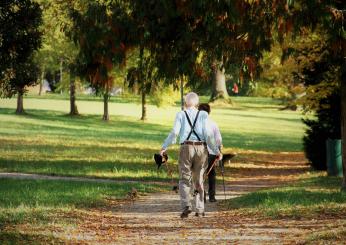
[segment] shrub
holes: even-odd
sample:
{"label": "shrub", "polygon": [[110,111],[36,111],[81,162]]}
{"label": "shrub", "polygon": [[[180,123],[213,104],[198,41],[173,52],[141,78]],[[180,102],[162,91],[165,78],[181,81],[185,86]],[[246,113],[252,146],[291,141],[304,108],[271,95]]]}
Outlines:
{"label": "shrub", "polygon": [[341,139],[341,127],[340,123],[341,119],[340,110],[340,95],[336,92],[330,96],[320,101],[320,108],[316,112],[316,119],[312,120],[307,119],[303,120],[303,121],[307,127],[305,134],[303,138],[303,145],[305,154],[307,158],[310,162],[312,167],[317,170],[327,170],[326,161],[326,141],[328,138],[333,139]]}

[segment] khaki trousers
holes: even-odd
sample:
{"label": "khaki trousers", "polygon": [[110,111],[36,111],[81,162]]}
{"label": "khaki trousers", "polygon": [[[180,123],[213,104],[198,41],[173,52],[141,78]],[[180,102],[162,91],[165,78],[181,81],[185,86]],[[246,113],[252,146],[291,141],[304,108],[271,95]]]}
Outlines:
{"label": "khaki trousers", "polygon": [[196,192],[198,192],[195,196],[195,206],[196,212],[200,213],[204,212],[204,196],[203,175],[208,165],[208,154],[207,147],[203,145],[181,145],[178,163],[179,163],[179,189],[181,202],[181,206],[182,210],[187,206],[191,208],[191,190],[192,182]]}

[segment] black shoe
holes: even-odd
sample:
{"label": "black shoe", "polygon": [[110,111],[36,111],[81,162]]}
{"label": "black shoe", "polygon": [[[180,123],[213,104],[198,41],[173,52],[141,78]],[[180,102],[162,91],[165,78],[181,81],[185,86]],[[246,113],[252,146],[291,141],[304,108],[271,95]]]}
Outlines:
{"label": "black shoe", "polygon": [[204,212],[200,213],[196,212],[195,215],[197,217],[201,217],[199,216],[204,217],[205,217],[205,213]]}
{"label": "black shoe", "polygon": [[192,211],[190,207],[185,207],[184,211],[181,213],[180,217],[183,218],[187,218],[188,216]]}
{"label": "black shoe", "polygon": [[217,199],[216,201],[215,197],[211,198],[209,198],[209,202],[217,202]]}

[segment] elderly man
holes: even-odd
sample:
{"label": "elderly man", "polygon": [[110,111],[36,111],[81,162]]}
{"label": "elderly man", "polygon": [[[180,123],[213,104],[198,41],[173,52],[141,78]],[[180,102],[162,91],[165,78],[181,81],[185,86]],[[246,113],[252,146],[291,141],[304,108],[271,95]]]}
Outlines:
{"label": "elderly man", "polygon": [[214,136],[209,124],[208,117],[208,113],[204,111],[199,111],[197,108],[199,101],[198,94],[191,92],[186,95],[185,100],[185,105],[186,109],[177,113],[172,131],[164,142],[160,153],[162,156],[170,144],[175,143],[177,136],[179,136],[180,150],[178,164],[179,162],[179,188],[182,211],[181,218],[187,218],[192,211],[190,196],[191,183],[193,179],[195,189],[197,192],[195,196],[195,202],[196,216],[204,216],[204,198],[203,175],[207,167],[208,161],[208,153],[207,146],[215,152],[217,158],[221,159],[222,156],[215,142]]}

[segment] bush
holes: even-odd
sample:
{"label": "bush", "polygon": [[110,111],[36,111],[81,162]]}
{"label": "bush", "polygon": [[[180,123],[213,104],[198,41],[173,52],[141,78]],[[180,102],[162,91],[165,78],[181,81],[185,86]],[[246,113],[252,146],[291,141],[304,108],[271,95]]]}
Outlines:
{"label": "bush", "polygon": [[340,123],[341,119],[340,108],[340,96],[337,92],[327,98],[320,101],[320,108],[316,112],[316,120],[311,120],[305,119],[303,121],[307,127],[305,134],[303,138],[303,145],[305,154],[307,158],[310,162],[312,167],[317,170],[327,170],[326,159],[326,141],[328,138],[333,139],[341,139],[341,127]]}

